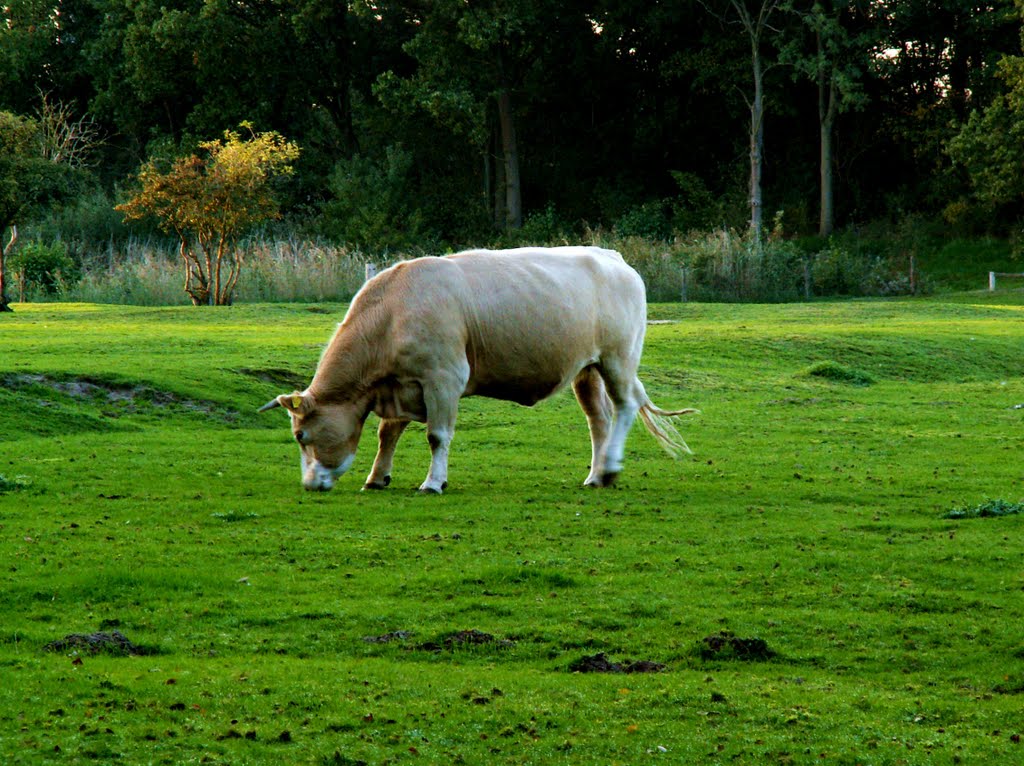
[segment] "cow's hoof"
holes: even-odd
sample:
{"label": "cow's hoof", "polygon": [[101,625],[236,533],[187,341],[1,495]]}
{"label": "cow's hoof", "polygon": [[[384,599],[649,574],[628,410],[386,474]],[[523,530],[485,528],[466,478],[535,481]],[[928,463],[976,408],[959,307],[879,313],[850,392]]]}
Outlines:
{"label": "cow's hoof", "polygon": [[363,488],[365,490],[382,490],[387,488],[391,482],[391,476],[386,476],[381,480],[366,483]]}
{"label": "cow's hoof", "polygon": [[443,493],[443,490],[447,488],[448,482],[443,482],[440,488],[424,483],[419,489],[420,494],[432,495],[439,495]]}
{"label": "cow's hoof", "polygon": [[620,472],[607,472],[598,476],[592,477],[588,477],[584,483],[584,487],[591,488],[600,488],[612,486],[615,482]]}

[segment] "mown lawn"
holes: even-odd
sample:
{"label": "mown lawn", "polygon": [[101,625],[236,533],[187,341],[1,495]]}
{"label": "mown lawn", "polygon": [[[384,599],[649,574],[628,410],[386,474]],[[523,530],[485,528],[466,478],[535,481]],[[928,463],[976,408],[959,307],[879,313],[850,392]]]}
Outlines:
{"label": "mown lawn", "polygon": [[[695,455],[675,463],[637,426],[619,487],[584,492],[589,453],[585,422],[568,392],[531,409],[484,400],[463,401],[445,496],[417,495],[429,458],[422,427],[412,427],[400,446],[391,489],[377,494],[358,491],[374,455],[370,430],[353,470],[329,495],[306,494],[300,488],[297,454],[281,412],[254,413],[270,396],[305,385],[343,305],[149,309],[82,305],[24,305],[0,320],[0,758],[4,764],[152,763],[299,764],[606,764],[667,763],[990,764],[1024,762],[1024,515],[948,520],[945,513],[993,499],[1024,501],[1024,300],[1018,292],[940,298],[776,306],[679,304],[653,306],[642,376],[655,403],[703,410],[679,424]],[[119,631],[142,651],[134,656],[45,647],[67,635]],[[659,673],[573,673],[578,661],[601,653],[616,664],[642,660],[666,666]]]}

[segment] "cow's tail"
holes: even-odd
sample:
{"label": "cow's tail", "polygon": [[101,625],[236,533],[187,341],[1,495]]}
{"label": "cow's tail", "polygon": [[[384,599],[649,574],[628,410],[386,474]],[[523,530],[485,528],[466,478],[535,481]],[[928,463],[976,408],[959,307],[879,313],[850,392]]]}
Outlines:
{"label": "cow's tail", "polygon": [[678,416],[698,413],[699,411],[691,408],[667,411],[656,407],[648,398],[646,402],[639,410],[639,415],[646,428],[657,440],[669,455],[676,459],[692,452],[679,433],[671,419]]}

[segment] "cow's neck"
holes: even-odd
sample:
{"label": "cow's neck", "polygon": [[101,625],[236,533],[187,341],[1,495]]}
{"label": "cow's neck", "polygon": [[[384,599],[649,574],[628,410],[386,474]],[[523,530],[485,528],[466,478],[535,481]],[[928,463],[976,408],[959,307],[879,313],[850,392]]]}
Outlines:
{"label": "cow's neck", "polygon": [[309,389],[317,401],[323,403],[340,403],[356,401],[366,397],[375,381],[383,374],[377,369],[379,361],[372,352],[373,344],[364,322],[347,321],[339,327],[324,353]]}

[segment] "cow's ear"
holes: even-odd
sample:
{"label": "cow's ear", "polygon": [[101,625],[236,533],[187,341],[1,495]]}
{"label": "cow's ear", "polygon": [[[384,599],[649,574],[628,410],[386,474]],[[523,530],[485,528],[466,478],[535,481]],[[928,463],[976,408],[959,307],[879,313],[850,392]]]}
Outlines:
{"label": "cow's ear", "polygon": [[298,416],[303,416],[307,415],[313,410],[315,403],[312,396],[308,393],[294,392],[292,394],[282,395],[277,397],[278,402],[292,413]]}

